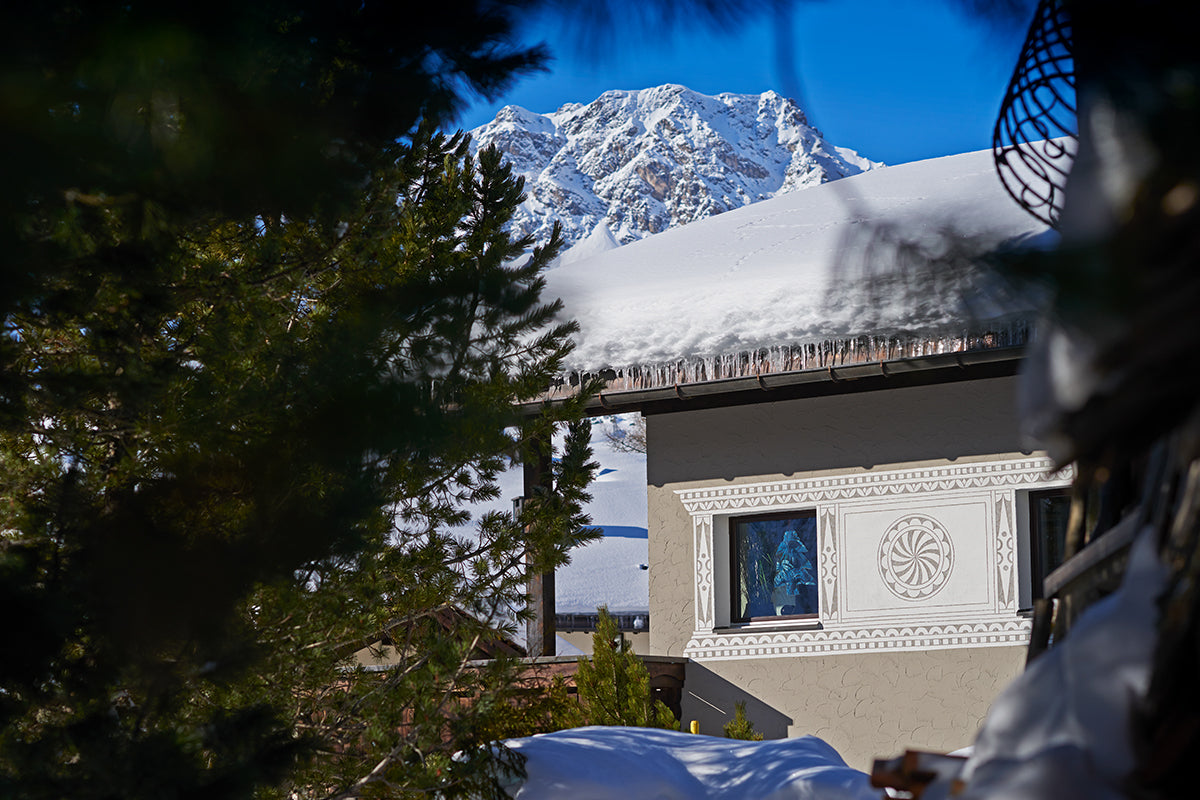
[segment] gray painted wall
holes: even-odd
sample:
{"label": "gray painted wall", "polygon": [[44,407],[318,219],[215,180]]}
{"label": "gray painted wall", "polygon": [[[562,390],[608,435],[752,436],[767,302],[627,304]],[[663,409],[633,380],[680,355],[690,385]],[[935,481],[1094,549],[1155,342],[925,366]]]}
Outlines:
{"label": "gray painted wall", "polygon": [[673,488],[722,481],[738,482],[820,471],[893,465],[1022,451],[1015,408],[1016,378],[996,379],[874,392],[652,416],[647,417],[648,459],[648,484],[660,487],[673,483]]}
{"label": "gray painted wall", "polygon": [[747,716],[768,739],[813,734],[830,743],[852,767],[869,772],[874,758],[898,756],[906,749],[925,749],[946,752],[971,744],[993,698],[1022,670],[1025,648],[1004,647],[786,658],[688,662],[682,707],[684,731],[692,719],[699,720],[701,733],[722,736],[722,725],[733,717],[735,700],[747,701]]}
{"label": "gray painted wall", "polygon": [[[674,490],[826,474],[968,461],[1021,452],[1014,398],[1016,378],[986,380],[652,416],[647,419],[651,629],[650,653],[680,656],[694,628],[692,522]],[[770,737],[815,733],[833,744],[853,766],[869,770],[871,757],[895,755],[908,746],[951,750],[969,744],[992,699],[1022,667],[1025,649],[1018,647],[985,648],[710,661],[689,663],[683,709],[685,719],[699,719],[703,732],[720,735],[720,725],[733,714],[733,700],[747,699],[751,719]]]}

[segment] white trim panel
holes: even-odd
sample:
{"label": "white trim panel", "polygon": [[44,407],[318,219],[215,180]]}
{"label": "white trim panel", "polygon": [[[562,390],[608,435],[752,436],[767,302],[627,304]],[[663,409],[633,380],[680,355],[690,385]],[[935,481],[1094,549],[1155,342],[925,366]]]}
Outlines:
{"label": "white trim panel", "polygon": [[[940,466],[885,470],[675,491],[693,520],[695,630],[683,653],[692,658],[723,659],[795,656],[878,650],[912,650],[1023,645],[1029,640],[1030,620],[1020,610],[1024,526],[1020,524],[1020,497],[1028,490],[1067,485],[1074,475],[1071,466],[1053,474],[1050,460],[1041,456],[1005,457]],[[819,624],[790,625],[783,621],[767,630],[729,627],[728,520],[732,515],[815,509],[818,522],[818,566],[821,590]],[[939,581],[926,587],[921,576],[902,577],[912,548],[935,551],[929,580]]]}

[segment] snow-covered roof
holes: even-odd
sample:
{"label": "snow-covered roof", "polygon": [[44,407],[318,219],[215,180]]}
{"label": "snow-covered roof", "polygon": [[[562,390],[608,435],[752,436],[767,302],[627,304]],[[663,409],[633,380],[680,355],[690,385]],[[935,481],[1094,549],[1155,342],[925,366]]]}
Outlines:
{"label": "snow-covered roof", "polygon": [[[547,273],[547,295],[563,298],[566,314],[578,320],[582,328],[568,366],[572,371],[595,372],[610,368],[642,382],[634,388],[765,371],[784,371],[825,365],[829,360],[877,361],[965,349],[1023,343],[1033,304],[1011,295],[997,295],[976,276],[965,282],[900,266],[913,243],[939,257],[969,241],[979,251],[1047,236],[1048,229],[1013,203],[998,180],[990,150],[878,169],[767,200],[565,264]],[[907,258],[909,268],[922,259]]]}

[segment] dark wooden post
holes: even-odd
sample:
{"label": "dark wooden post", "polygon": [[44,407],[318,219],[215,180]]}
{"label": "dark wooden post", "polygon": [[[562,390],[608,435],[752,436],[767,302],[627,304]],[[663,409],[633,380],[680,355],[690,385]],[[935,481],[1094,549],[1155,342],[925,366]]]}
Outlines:
{"label": "dark wooden post", "polygon": [[[555,655],[555,576],[553,570],[545,573],[533,573],[529,574],[528,595],[532,616],[527,622],[527,652],[530,657]],[[535,443],[537,455],[526,462],[523,466],[524,483],[523,488],[524,499],[530,499],[546,493],[551,476],[551,442],[539,441]],[[532,554],[528,554],[526,560],[532,560]]]}

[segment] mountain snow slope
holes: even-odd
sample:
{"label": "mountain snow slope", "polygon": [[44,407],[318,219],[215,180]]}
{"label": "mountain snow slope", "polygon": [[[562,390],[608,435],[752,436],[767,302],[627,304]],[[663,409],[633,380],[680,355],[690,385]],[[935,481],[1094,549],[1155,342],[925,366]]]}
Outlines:
{"label": "mountain snow slope", "polygon": [[770,90],[760,95],[724,93],[711,97],[670,84],[637,91],[607,91],[590,104],[569,103],[551,114],[537,114],[513,105],[503,108],[493,121],[471,131],[474,148],[495,144],[526,181],[527,197],[513,220],[513,232],[547,238],[556,220],[561,221],[568,246],[592,236],[591,250],[623,243],[796,189],[817,185],[883,165],[826,142],[796,103]]}

